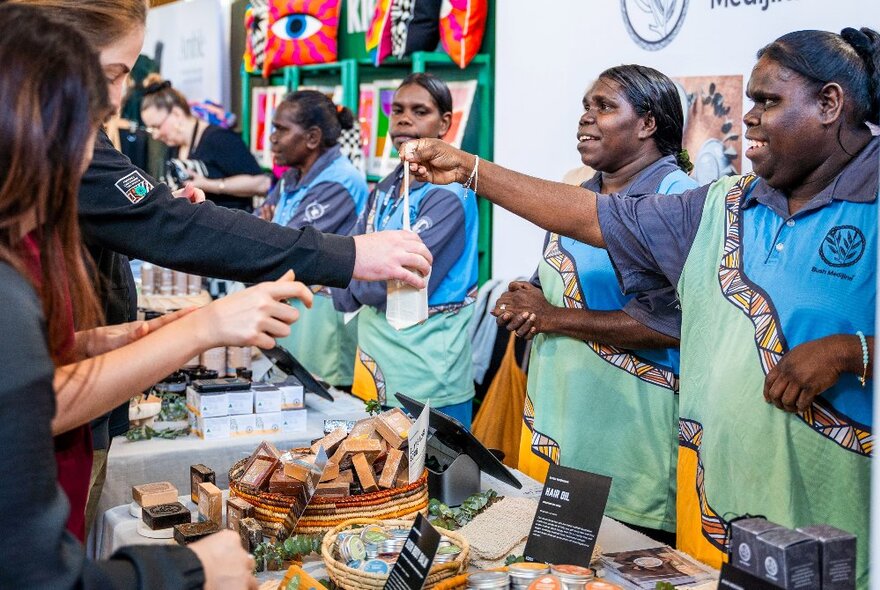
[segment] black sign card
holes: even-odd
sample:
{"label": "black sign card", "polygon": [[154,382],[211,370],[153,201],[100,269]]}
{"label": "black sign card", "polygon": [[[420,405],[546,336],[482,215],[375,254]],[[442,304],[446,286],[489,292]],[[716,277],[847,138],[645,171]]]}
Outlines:
{"label": "black sign card", "polygon": [[384,588],[388,590],[422,590],[427,578],[441,539],[440,533],[419,513],[397,561],[393,567]]}
{"label": "black sign card", "polygon": [[719,590],[778,590],[777,586],[750,573],[739,569],[727,563],[722,565],[718,587]]}
{"label": "black sign card", "polygon": [[526,561],[571,564],[589,567],[592,552],[603,516],[612,481],[609,477],[551,464],[524,552]]}

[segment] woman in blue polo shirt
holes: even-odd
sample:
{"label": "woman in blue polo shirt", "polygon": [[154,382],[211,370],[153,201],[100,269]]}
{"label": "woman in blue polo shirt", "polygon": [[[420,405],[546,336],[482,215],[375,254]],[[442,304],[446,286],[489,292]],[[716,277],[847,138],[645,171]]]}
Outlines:
{"label": "woman in blue polo shirt", "polygon": [[[421,401],[430,400],[432,406],[454,417],[468,427],[471,422],[474,391],[471,349],[467,329],[472,313],[477,283],[477,243],[478,227],[476,195],[458,184],[441,187],[419,181],[410,184],[410,211],[402,210],[403,165],[379,182],[370,196],[365,213],[359,221],[354,234],[403,228],[403,215],[409,215],[411,226],[432,253],[434,260],[428,287],[429,318],[423,323],[397,332],[385,318],[386,283],[352,282],[347,290],[334,290],[333,295],[337,309],[350,312],[361,309],[358,318],[358,353],[356,361],[353,393],[365,399],[375,399],[387,406],[399,406],[394,394],[400,392]],[[448,131],[452,116],[452,97],[447,85],[434,75],[418,73],[407,76],[394,94],[390,122],[390,136],[396,148],[409,140],[425,137],[440,138]]]}
{"label": "woman in blue polo shirt", "polygon": [[[760,51],[746,91],[754,105],[744,117],[754,174],[726,178],[681,195],[649,195],[633,201],[529,178],[488,163],[479,167],[479,186],[486,197],[544,227],[608,250],[626,292],[676,286],[682,309],[681,367],[677,519],[678,547],[718,567],[728,547],[729,518],[747,513],[760,514],[789,528],[824,523],[855,533],[858,539],[857,585],[867,589],[872,428],[872,376],[876,293],[879,140],[868,125],[880,125],[880,34],[869,29],[845,29],[840,35],[823,31],[798,31],[784,35]],[[404,148],[419,176],[440,183],[469,177],[475,158],[442,144],[423,141]],[[534,207],[535,195],[540,195],[542,207]]]}
{"label": "woman in blue polo shirt", "polygon": [[[270,140],[276,164],[290,167],[257,212],[264,218],[298,230],[310,225],[321,232],[348,235],[364,208],[368,192],[364,176],[341,151],[338,141],[342,131],[354,127],[354,117],[349,109],[337,106],[325,95],[318,91],[304,90],[289,94],[276,110]],[[357,338],[356,323],[344,323],[343,314],[334,310],[329,287],[312,286],[316,296],[311,311],[295,301],[294,305],[300,312],[300,328],[279,341],[310,371],[334,386],[351,387]]]}
{"label": "woman in blue polo shirt", "polygon": [[[653,536],[672,542],[675,525],[675,470],[678,442],[678,343],[681,316],[672,287],[632,297],[621,294],[607,251],[550,232],[546,236],[542,259],[532,282],[513,282],[493,310],[500,322],[523,337],[535,337],[531,355],[518,469],[542,481],[551,462],[613,477],[606,513],[633,526],[648,528]],[[583,97],[584,112],[578,122],[578,148],[583,164],[598,172],[581,186],[595,191],[635,198],[644,193],[681,193],[698,185],[686,174],[692,167],[682,147],[683,115],[678,90],[668,77],[653,69],[637,65],[624,65],[605,70]],[[645,326],[639,319],[654,314],[656,330]]]}

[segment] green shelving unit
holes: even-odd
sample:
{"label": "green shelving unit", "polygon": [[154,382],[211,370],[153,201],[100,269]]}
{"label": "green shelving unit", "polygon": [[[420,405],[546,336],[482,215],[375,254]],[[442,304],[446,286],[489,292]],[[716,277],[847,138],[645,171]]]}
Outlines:
{"label": "green shelving unit", "polygon": [[[251,91],[254,86],[283,85],[292,91],[303,85],[342,85],[342,104],[357,114],[360,84],[380,79],[402,78],[413,72],[431,72],[448,81],[477,80],[477,89],[471,113],[465,130],[462,148],[485,159],[493,159],[494,113],[494,66],[491,53],[479,53],[465,69],[460,69],[445,52],[417,52],[404,59],[389,58],[378,68],[366,57],[345,58],[333,63],[287,67],[268,79],[242,72],[242,99],[241,128],[246,144],[250,141]],[[483,284],[491,275],[492,207],[488,201],[479,198],[479,236],[478,240],[479,262],[479,283]],[[375,182],[380,178],[368,176],[368,181]],[[484,47],[493,45],[484,41]]]}

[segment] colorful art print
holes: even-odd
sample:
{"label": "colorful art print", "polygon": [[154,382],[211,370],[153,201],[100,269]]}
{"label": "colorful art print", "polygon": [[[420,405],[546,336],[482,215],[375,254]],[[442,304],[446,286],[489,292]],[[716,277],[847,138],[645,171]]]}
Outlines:
{"label": "colorful art print", "polygon": [[623,579],[640,587],[653,587],[653,582],[665,580],[674,580],[678,583],[688,583],[698,581],[705,578],[709,573],[705,569],[679,555],[671,547],[658,547],[648,549],[606,554],[602,557],[605,565]]}
{"label": "colorful art print", "polygon": [[279,464],[279,460],[272,457],[264,456],[254,455],[246,466],[239,482],[242,485],[257,490],[261,489],[271,476]]}
{"label": "colorful art print", "polygon": [[287,92],[287,88],[283,86],[264,86],[252,88],[252,101],[250,135],[250,147],[253,154],[262,167],[269,168],[273,165],[270,138],[272,131],[272,123],[275,111]]}
{"label": "colorful art print", "polygon": [[710,76],[680,77],[673,79],[679,91],[684,112],[684,125],[683,146],[687,150],[694,169],[691,174],[700,185],[707,184],[722,176],[739,174],[742,170],[742,151],[743,77],[739,75],[714,75]]}
{"label": "colorful art print", "polygon": [[366,85],[361,88],[359,95],[358,119],[360,127],[361,143],[363,153],[364,161],[369,162],[371,153],[372,139],[372,135],[375,118],[374,104],[375,90],[371,85]]}
{"label": "colorful art print", "polygon": [[452,96],[453,108],[453,114],[450,127],[443,139],[455,147],[461,148],[462,143],[473,104],[477,86],[477,80],[470,80],[466,81],[450,82],[447,85]]}

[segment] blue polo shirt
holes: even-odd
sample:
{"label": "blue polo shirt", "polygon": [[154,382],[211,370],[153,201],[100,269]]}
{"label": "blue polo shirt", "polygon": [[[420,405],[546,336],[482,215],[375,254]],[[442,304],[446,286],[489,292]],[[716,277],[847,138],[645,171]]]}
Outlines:
{"label": "blue polo shirt", "polygon": [[[880,139],[874,138],[839,173],[797,213],[789,216],[787,196],[759,178],[742,197],[742,267],[746,278],[765,293],[780,321],[784,350],[833,334],[862,332],[873,336],[876,298],[878,158],[880,154]],[[709,186],[677,195],[652,195],[631,199],[600,195],[598,201],[599,223],[622,288],[627,293],[676,286],[698,230]],[[871,427],[871,394],[859,385],[856,375],[846,374],[823,396],[836,410],[858,424]]]}
{"label": "blue polo shirt", "polygon": [[364,175],[341,152],[339,145],[330,148],[318,158],[305,176],[301,178],[297,169],[289,169],[268,196],[265,205],[276,205],[272,222],[298,229],[309,226],[325,233],[348,234],[354,226],[366,203],[368,190]]}

